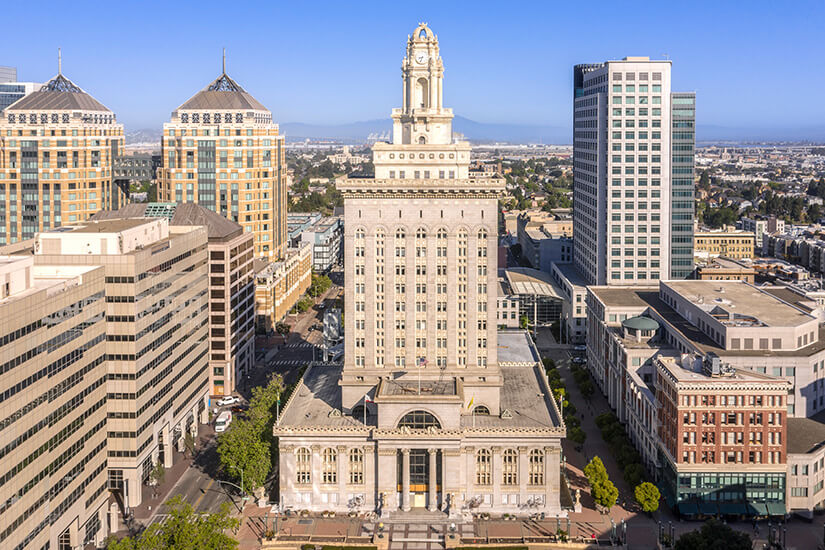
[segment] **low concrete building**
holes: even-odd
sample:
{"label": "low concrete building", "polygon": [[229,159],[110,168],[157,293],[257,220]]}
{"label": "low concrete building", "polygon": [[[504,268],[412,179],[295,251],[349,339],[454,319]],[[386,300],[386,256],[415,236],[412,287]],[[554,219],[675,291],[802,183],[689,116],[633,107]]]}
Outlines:
{"label": "low concrete building", "polygon": [[319,273],[324,273],[343,260],[343,219],[339,216],[321,218],[301,234],[301,242],[311,244],[313,248],[312,253],[312,269]]}
{"label": "low concrete building", "polygon": [[788,511],[810,519],[825,509],[825,451],[825,415],[819,414],[811,418],[789,418],[787,432],[788,472],[787,495]]}
{"label": "low concrete building", "polygon": [[573,237],[572,219],[559,219],[554,216],[542,211],[536,212],[524,212],[517,218],[517,235],[523,257],[528,261],[533,268],[549,273],[553,263],[572,263]]}
{"label": "low concrete building", "polygon": [[307,242],[296,248],[290,248],[282,261],[272,263],[261,260],[255,260],[255,286],[256,318],[257,332],[262,333],[273,332],[278,322],[282,321],[310,286],[312,275],[312,246]]}
{"label": "low concrete building", "polygon": [[303,232],[309,229],[315,224],[319,222],[323,216],[320,212],[313,212],[309,213],[289,213],[287,220],[287,228],[288,232],[289,246],[294,248],[300,243]]}
{"label": "low concrete building", "polygon": [[560,333],[562,343],[580,345],[585,343],[587,327],[587,311],[586,307],[587,287],[586,282],[573,264],[560,263],[554,263],[550,275],[560,289],[563,296]]}
{"label": "low concrete building", "polygon": [[753,232],[755,239],[755,245],[757,250],[761,251],[763,244],[763,235],[778,232],[784,232],[785,228],[785,220],[773,216],[759,216],[755,217],[741,217],[742,227],[744,231]]}
{"label": "low concrete building", "polygon": [[696,267],[696,278],[699,280],[737,280],[749,283],[754,283],[756,272],[752,264],[748,264],[729,258],[722,256],[714,258],[709,264]]}
{"label": "low concrete building", "polygon": [[499,270],[499,274],[497,283],[498,291],[496,323],[499,328],[519,328],[520,324],[520,301],[519,296],[511,293],[510,288],[504,275],[504,270]]}

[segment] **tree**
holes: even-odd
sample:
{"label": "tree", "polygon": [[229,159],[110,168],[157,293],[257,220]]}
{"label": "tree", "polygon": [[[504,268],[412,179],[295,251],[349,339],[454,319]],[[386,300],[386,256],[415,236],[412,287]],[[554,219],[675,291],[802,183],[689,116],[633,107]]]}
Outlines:
{"label": "tree", "polygon": [[608,480],[608,475],[605,467],[601,459],[597,455],[584,467],[584,473],[591,485]]}
{"label": "tree", "polygon": [[640,504],[645,512],[652,513],[658,509],[659,505],[659,501],[661,497],[660,492],[656,486],[649,482],[643,482],[636,486],[634,492],[636,501]]}
{"label": "tree", "polygon": [[753,545],[749,535],[735,530],[728,525],[712,519],[708,521],[697,531],[691,531],[680,536],[674,546],[674,550],[751,550]]}
{"label": "tree", "polygon": [[248,416],[260,433],[261,438],[268,441],[271,436],[271,429],[273,421],[275,405],[279,400],[284,391],[283,375],[278,374],[272,374],[267,385],[253,388]]}
{"label": "tree", "polygon": [[184,438],[184,447],[185,451],[189,454],[189,456],[194,458],[195,452],[196,443],[195,438],[189,430],[186,430]]}
{"label": "tree", "polygon": [[699,180],[698,187],[706,191],[710,189],[711,182],[708,170],[704,170],[701,175]]}
{"label": "tree", "polygon": [[521,329],[527,329],[528,327],[529,321],[529,317],[522,315],[519,320],[519,324]]}
{"label": "tree", "polygon": [[275,327],[275,331],[282,336],[286,336],[290,333],[291,329],[290,325],[284,322],[278,322]]}
{"label": "tree", "polygon": [[156,498],[158,492],[157,487],[162,484],[165,478],[165,470],[164,466],[159,459],[155,464],[149,475],[149,481],[152,486],[153,490],[153,494]]}
{"label": "tree", "polygon": [[217,513],[197,513],[189,503],[185,502],[179,494],[166,503],[170,513],[165,521],[153,523],[137,537],[127,537],[120,540],[109,539],[106,550],[197,550],[201,549],[218,550],[235,550],[239,543],[225,532],[238,528],[240,520],[230,516],[228,503],[223,503]]}
{"label": "tree", "polygon": [[618,490],[612,482],[608,479],[603,482],[591,486],[591,493],[596,503],[609,511],[610,508],[616,504],[618,497]]}
{"label": "tree", "polygon": [[[220,462],[225,474],[243,486],[244,491],[250,491],[262,486],[271,468],[271,453],[270,444],[261,437],[261,431],[254,421],[241,419],[234,421],[230,429],[220,435],[218,439],[218,451]],[[239,470],[243,471],[242,478]]]}

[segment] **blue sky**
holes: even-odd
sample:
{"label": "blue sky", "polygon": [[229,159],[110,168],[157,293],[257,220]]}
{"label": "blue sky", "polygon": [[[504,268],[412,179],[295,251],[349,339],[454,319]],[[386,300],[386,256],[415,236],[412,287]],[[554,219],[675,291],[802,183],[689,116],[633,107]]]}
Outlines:
{"label": "blue sky", "polygon": [[400,106],[400,67],[405,40],[419,21],[427,21],[439,37],[445,65],[445,103],[457,113],[477,121],[569,126],[571,117],[571,68],[573,64],[640,55],[672,58],[674,91],[697,91],[699,124],[732,127],[804,127],[825,124],[825,62],[822,23],[825,18],[825,2],[728,1],[636,2],[628,0],[608,2],[459,2],[445,0],[433,2],[280,2],[7,2],[3,9],[3,38],[0,42],[0,65],[18,66],[21,80],[44,80],[56,73],[56,47],[62,46],[64,73],[116,112],[120,121],[132,129],[160,126],[174,108],[219,75],[221,48],[226,46],[228,73],[272,111],[277,122],[340,123],[388,117],[390,108]]}

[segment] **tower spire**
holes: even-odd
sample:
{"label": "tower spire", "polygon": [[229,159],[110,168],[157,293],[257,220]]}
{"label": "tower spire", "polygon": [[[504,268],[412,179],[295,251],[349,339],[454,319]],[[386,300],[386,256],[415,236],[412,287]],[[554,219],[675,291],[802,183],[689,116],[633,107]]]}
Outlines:
{"label": "tower spire", "polygon": [[222,63],[222,74],[226,74],[226,62],[225,47],[223,48]]}
{"label": "tower spire", "polygon": [[58,49],[58,74],[61,75],[62,73],[62,54],[60,46]]}

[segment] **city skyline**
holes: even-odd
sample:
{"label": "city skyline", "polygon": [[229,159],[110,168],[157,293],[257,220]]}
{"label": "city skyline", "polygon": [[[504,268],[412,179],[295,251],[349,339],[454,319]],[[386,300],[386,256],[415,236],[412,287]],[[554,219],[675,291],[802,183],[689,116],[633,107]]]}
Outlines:
{"label": "city skyline", "polygon": [[[821,90],[825,76],[809,69],[816,66],[816,23],[824,13],[822,4],[796,4],[793,12],[762,3],[750,4],[747,13],[734,6],[709,4],[688,14],[661,10],[652,13],[641,4],[635,17],[606,5],[587,7],[547,6],[527,3],[512,13],[497,12],[493,5],[476,6],[472,13],[457,6],[384,7],[380,10],[346,8],[328,4],[315,11],[267,6],[237,7],[234,20],[272,21],[278,32],[203,33],[197,30],[220,21],[208,7],[195,15],[175,6],[164,6],[161,18],[151,6],[118,15],[130,17],[130,30],[124,33],[118,25],[66,40],[59,31],[65,20],[43,20],[43,34],[57,37],[1,56],[1,64],[18,67],[20,80],[45,82],[57,72],[57,47],[64,48],[64,74],[113,110],[129,130],[160,127],[179,103],[221,67],[221,47],[227,47],[227,72],[270,108],[277,123],[342,124],[383,118],[393,99],[392,71],[403,55],[393,38],[409,32],[410,21],[427,21],[441,32],[452,54],[453,86],[445,102],[464,105],[463,115],[477,122],[538,125],[562,128],[568,136],[572,115],[569,98],[573,64],[640,55],[662,60],[667,55],[680,69],[673,87],[696,92],[702,99],[698,139],[723,138],[727,128],[731,138],[745,138],[750,127],[754,139],[767,139],[773,131],[778,139],[820,139],[825,132],[825,106],[804,101],[805,90]],[[92,8],[82,4],[67,17],[82,20]],[[186,64],[169,62],[169,49],[187,57]],[[25,17],[26,7],[11,6],[9,18]],[[23,30],[8,29],[10,44],[23,39]],[[784,83],[805,74],[806,85],[792,88]]]}

